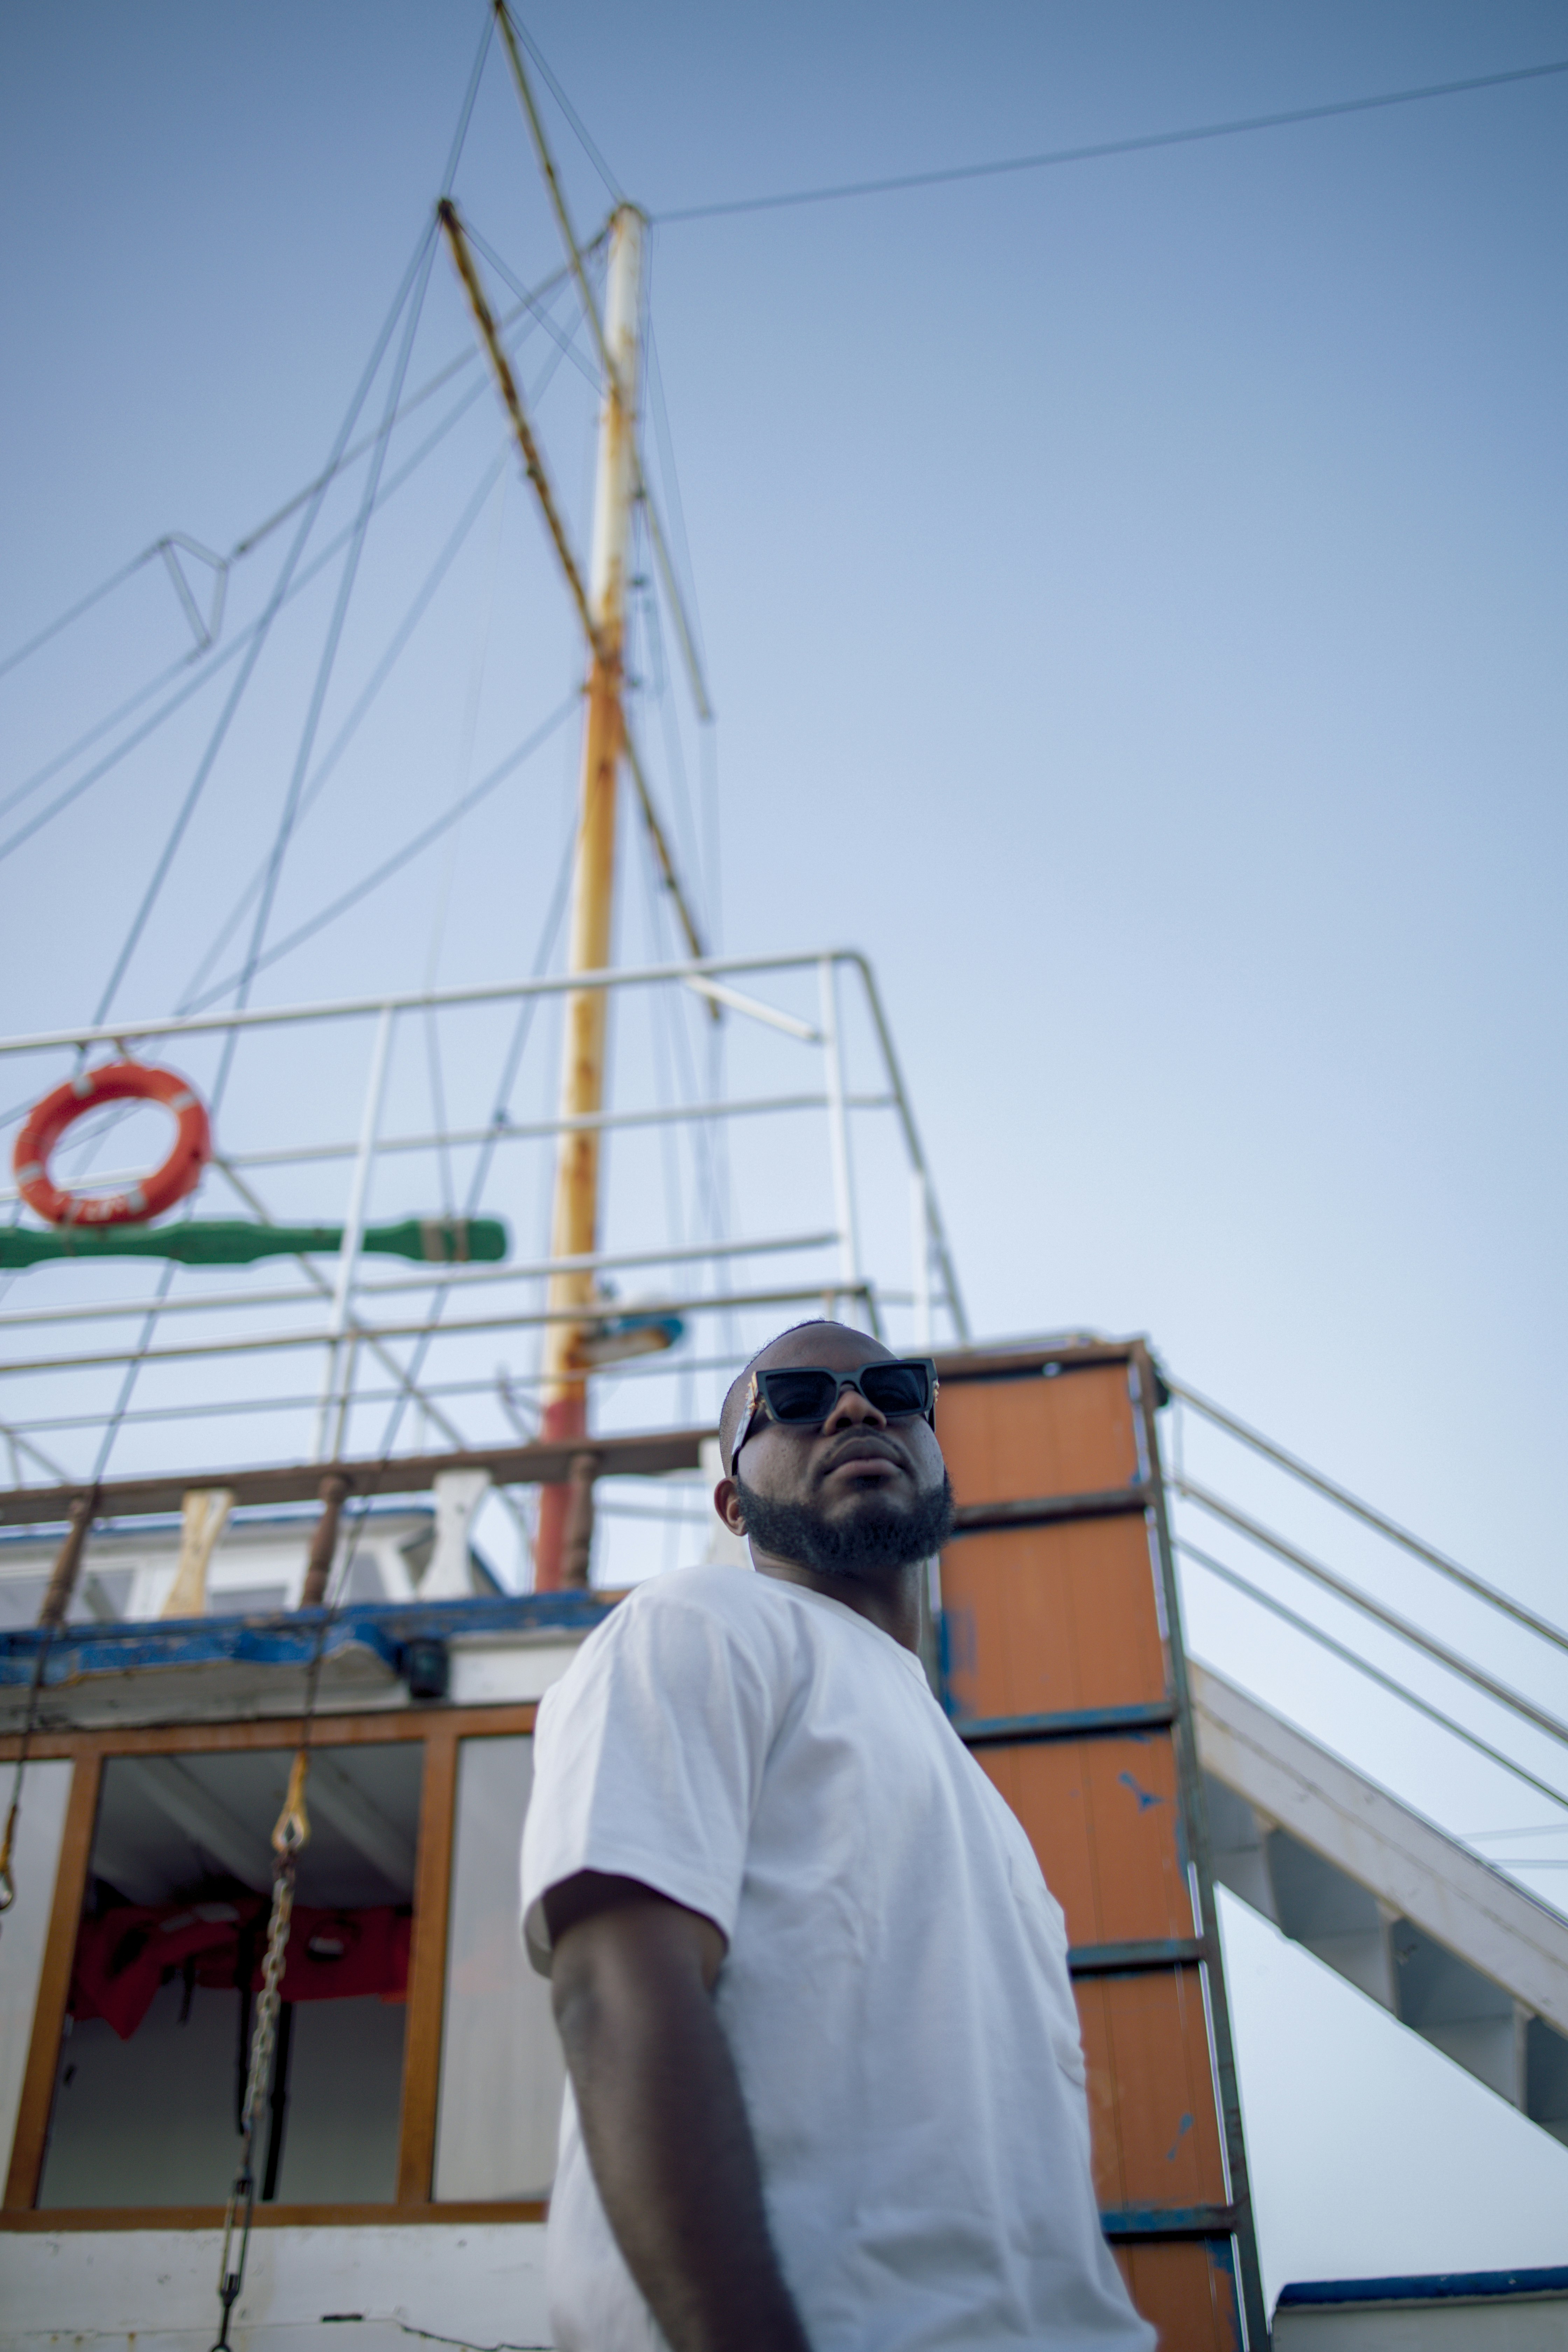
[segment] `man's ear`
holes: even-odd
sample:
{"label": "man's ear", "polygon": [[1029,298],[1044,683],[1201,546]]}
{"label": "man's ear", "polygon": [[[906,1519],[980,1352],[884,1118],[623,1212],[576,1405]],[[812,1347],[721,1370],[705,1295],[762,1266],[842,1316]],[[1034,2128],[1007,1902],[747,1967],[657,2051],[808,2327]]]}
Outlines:
{"label": "man's ear", "polygon": [[742,1538],[747,1532],[744,1516],[740,1502],[737,1486],[732,1476],[720,1480],[713,1492],[713,1503],[717,1514],[733,1535]]}

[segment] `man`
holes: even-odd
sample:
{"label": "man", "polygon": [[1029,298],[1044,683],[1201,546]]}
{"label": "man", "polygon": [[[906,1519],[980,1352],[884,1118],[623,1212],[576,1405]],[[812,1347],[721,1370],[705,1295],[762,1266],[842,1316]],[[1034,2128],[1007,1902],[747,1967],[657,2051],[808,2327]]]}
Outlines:
{"label": "man", "polygon": [[756,1575],[721,1566],[675,1571],[640,1587],[592,1636],[542,1706],[523,1853],[524,1927],[534,1964],[548,1974],[570,2075],[548,2242],[552,2311],[561,2352],[1148,2352],[1154,2337],[1132,2310],[1100,2233],[1090,2179],[1084,2076],[1061,1918],[1023,1832],[931,1697],[916,1651],[925,1565],[952,1529],[951,1493],[932,1424],[934,1375],[847,1327],[819,1321],[787,1331],[758,1354],[725,1400],[717,1512],[750,1545]]}

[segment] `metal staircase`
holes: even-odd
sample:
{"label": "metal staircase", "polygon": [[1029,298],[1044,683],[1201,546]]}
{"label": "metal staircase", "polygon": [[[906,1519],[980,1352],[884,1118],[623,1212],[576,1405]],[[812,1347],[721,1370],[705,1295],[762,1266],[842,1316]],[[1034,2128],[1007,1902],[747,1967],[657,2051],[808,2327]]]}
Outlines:
{"label": "metal staircase", "polygon": [[1214,1876],[1226,1887],[1560,2140],[1568,2145],[1568,1921],[1535,1901],[1511,1880],[1210,1669],[1191,1667],[1200,1759],[1204,1767]]}

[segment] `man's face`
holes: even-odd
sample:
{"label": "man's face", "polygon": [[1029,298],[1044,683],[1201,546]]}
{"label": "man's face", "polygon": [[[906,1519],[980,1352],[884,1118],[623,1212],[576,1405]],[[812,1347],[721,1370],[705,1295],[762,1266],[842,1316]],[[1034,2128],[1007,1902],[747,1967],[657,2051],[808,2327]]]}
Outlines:
{"label": "man's face", "polygon": [[[920,1415],[891,1422],[854,1389],[844,1389],[825,1423],[802,1425],[775,1423],[764,1411],[758,1414],[735,1464],[734,1480],[721,1483],[714,1499],[730,1525],[741,1519],[756,1544],[826,1571],[900,1566],[934,1552],[949,1529],[945,1466],[933,1431]],[[804,1363],[849,1372],[892,1353],[866,1334],[825,1322],[784,1336],[763,1353],[758,1369]],[[733,1434],[726,1428],[725,1440],[732,1444],[745,1423],[743,1406]]]}

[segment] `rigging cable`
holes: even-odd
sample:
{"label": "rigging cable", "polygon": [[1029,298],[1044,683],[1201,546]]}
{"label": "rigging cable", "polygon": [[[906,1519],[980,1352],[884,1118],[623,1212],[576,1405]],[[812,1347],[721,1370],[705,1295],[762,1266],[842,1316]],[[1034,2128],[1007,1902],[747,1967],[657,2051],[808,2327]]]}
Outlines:
{"label": "rigging cable", "polygon": [[[93,1021],[101,1023],[171,866],[186,826],[267,638],[284,590],[320,510],[323,491],[313,499],[299,530],[250,653],[242,667],[121,950]],[[156,1328],[160,1309],[170,1290],[177,1262],[168,1261],[151,1300],[137,1348],[127,1366],[112,1412],[106,1422],[95,1467],[94,1477],[101,1480]],[[395,323],[418,278],[421,262],[427,283],[434,240],[426,228],[394,309],[384,328],[354,404],[340,430],[338,449],[343,445],[385,350]],[[207,1095],[209,1111],[217,1110],[233,1062],[237,1033],[228,1033],[215,1081]],[[416,298],[396,382],[399,388],[421,306]],[[362,508],[358,539],[362,545],[369,508]],[[258,932],[271,904],[268,896],[258,919]],[[373,469],[373,478],[379,480],[379,462]],[[275,862],[283,847],[281,839],[275,852]],[[194,1201],[187,1205],[186,1215],[194,1213]],[[340,595],[340,613],[347,599]]]}
{"label": "rigging cable", "polygon": [[[161,891],[267,638],[319,511],[323,491],[312,499],[289,550],[247,653],[174,823],[92,1016],[92,1026],[100,1025],[106,1016]],[[345,445],[422,264],[427,268],[430,246],[427,227],[423,234],[350,406],[333,450],[334,458]]]}
{"label": "rigging cable", "polygon": [[[265,611],[225,646],[151,718],[120,743],[93,768],[68,785],[49,806],[0,844],[0,860],[13,853],[118,764],[244,650],[270,622],[270,612]],[[458,402],[403,467],[387,478],[378,499],[378,511],[408,480],[416,469],[487,390],[482,378]],[[319,555],[294,576],[282,601],[288,604],[317,580],[353,537],[354,526],[352,522],[327,542]],[[13,797],[20,798],[44,777],[42,771]],[[160,682],[133,698],[140,702]]]}
{"label": "rigging cable", "polygon": [[[425,578],[357,700],[315,772],[302,797],[300,814],[301,821],[320,794],[409,641],[506,467],[504,448],[486,467],[477,489]],[[181,1015],[191,1012],[212,967],[262,886],[267,867],[259,866],[224,922],[176,1004]]]}
{"label": "rigging cable", "polygon": [[[321,1615],[308,1675],[300,1744],[294,1759],[288,1794],[272,1838],[277,1859],[262,1994],[254,2026],[241,2121],[242,2145],[239,2164],[226,2206],[217,2285],[221,2327],[213,2352],[226,2352],[233,2310],[242,2289],[256,2195],[253,2157],[257,2115],[268,2067],[289,1933],[298,1853],[310,1833],[304,1794],[322,1654],[328,1629],[339,1605],[369,1502],[367,1497],[351,1541],[338,1591]],[[447,174],[448,184],[458,163],[488,51],[490,27],[487,21],[448,160]],[[230,2259],[237,2214],[240,2240],[232,2268]],[[296,787],[302,777],[307,744],[296,772]],[[412,345],[412,327],[405,348],[404,366]]]}
{"label": "rigging cable", "polygon": [[[467,509],[431,569],[368,681],[302,793],[296,822],[297,826],[314,804],[407,644],[506,465],[509,454],[504,446],[487,467]],[[209,970],[262,886],[267,869],[265,860],[234,905],[175,1007],[182,1015],[202,1009],[216,998],[200,993]],[[559,366],[561,354],[558,349],[551,353],[530,396],[538,401]],[[481,382],[460,405],[465,409],[486,389]],[[264,961],[276,961],[281,950],[273,950]]]}
{"label": "rigging cable", "polygon": [[[332,616],[252,937],[247,965],[238,991],[238,1003],[246,1003],[293,821],[384,467],[387,442],[410,361],[435,252],[435,226],[426,224],[397,299],[382,331],[353,408],[342,425],[331,462],[340,458],[389,343],[397,316],[407,306],[403,341],[384,410],[384,430],[370,467]],[[324,488],[310,502],[250,656],[247,657],[116,965],[93,1025],[102,1020],[146,921],[269,631],[270,620],[320,511]],[[175,1261],[170,1260],[151,1302],[138,1349],[126,1371],[113,1412],[106,1424],[95,1475],[102,1477],[173,1279]],[[459,160],[489,46],[488,24],[468,84],[447,164],[448,184]],[[229,1031],[208,1096],[208,1109],[216,1113],[226,1090],[237,1045],[237,1032]]]}
{"label": "rigging cable", "polygon": [[[541,998],[531,995],[521,1003],[506,1056],[489,1134],[481,1147],[469,1182],[464,1213],[469,1217],[477,1213],[498,1141],[509,1123],[508,1104]],[[568,905],[579,830],[575,816],[568,829],[553,896],[546,913],[532,969],[533,978],[542,977],[552,959]],[[426,1327],[413,1349],[406,1370],[399,1368],[406,1385],[391,1410],[384,1438],[384,1455],[391,1456],[409,1396],[422,1370],[452,1287],[449,1280],[434,1288]],[[510,1507],[527,1544],[528,1531],[514,1504]],[[569,707],[574,708],[579,698],[575,694]]]}
{"label": "rigging cable", "polygon": [[[0,815],[5,814],[109,731],[197,659],[198,656],[183,655],[66,748],[0,799]],[[203,678],[211,674],[210,669],[203,673]]]}
{"label": "rigging cable", "polygon": [[[31,818],[4,842],[0,842],[0,858],[7,858],[14,849],[19,849],[37,833],[42,833],[42,828],[77,800],[119,764],[121,760],[147,740],[163,722],[197,694],[214,675],[239,656],[257,634],[268,622],[268,614],[262,614],[227,644],[221,654],[215,654],[210,662],[176,694],[172,694],[161,711],[157,709],[142,727],[138,727],[104,755],[100,762],[83,776],[78,776],[46,809]],[[376,499],[376,514],[399,491],[428,457],[456,427],[476,403],[483,398],[488,387],[483,379],[479,380],[451,407],[414,452],[386,478]],[[289,585],[289,590],[284,597],[284,604],[291,604],[297,595],[301,595],[318,580],[336,554],[340,556],[355,530],[355,524],[350,522],[329,540],[318,557],[300,570]],[[54,774],[54,769],[64,766],[78,751],[85,751],[88,743],[103,731],[102,726],[87,736],[82,736],[70,750],[49,765],[49,769],[41,769],[12,795],[12,801],[20,800],[48,774]],[[147,694],[155,694],[158,687],[168,681],[161,677],[132,698],[131,703],[125,703],[119,714],[123,715],[146,698]],[[553,355],[538,382],[538,393],[542,393],[560,362],[560,355]],[[185,667],[186,656],[167,673],[168,678]],[[12,1116],[12,1112],[0,1112],[0,1124],[5,1124]],[[525,323],[518,341],[521,343],[530,332]],[[363,446],[371,446],[379,436],[372,436]],[[564,280],[564,274],[554,281],[558,288]],[[331,475],[322,475],[322,483],[331,479]],[[512,320],[517,317],[517,310],[512,310]],[[329,752],[330,761],[335,752]]]}
{"label": "rigging cable", "polygon": [[[507,476],[500,474],[490,550],[489,572],[482,627],[474,640],[454,779],[455,792],[459,797],[470,779],[476,735],[492,635],[506,504]],[[440,1059],[438,1016],[433,1004],[425,1010],[426,1056],[439,1171],[441,1213],[447,1217],[456,1215],[456,1198],[447,1128],[446,1096]],[[428,992],[436,988],[461,839],[461,820],[450,826],[444,872],[434,896],[425,984]]]}
{"label": "rigging cable", "polygon": [[1329,103],[1012,158],[670,209],[651,216],[661,226],[916,190],[1195,143],[1421,102],[1481,89],[1527,82],[1568,73],[1568,58],[1510,70]]}
{"label": "rigging cable", "polygon": [[[581,690],[574,689],[565,701],[466,794],[378,866],[258,959],[254,971],[259,972],[287,955],[380,886],[428,846],[497,787],[549,739],[581,705]],[[232,971],[223,982],[216,983],[185,1008],[197,1013],[233,992],[241,975]]]}
{"label": "rigging cable", "polygon": [[[341,475],[350,468],[390,430],[387,425],[376,425],[376,429],[349,446],[333,466],[329,466],[283,503],[275,512],[235,541],[227,555],[208,559],[229,569],[256,552],[263,539],[268,539],[306,503],[306,499],[312,499],[318,489],[324,489]],[[0,677],[24,661],[40,646],[76,621],[115,588],[119,587],[158,555],[172,539],[180,539],[184,534],[170,532],[135,557],[96,588],[47,626],[37,637],[33,637],[0,661]],[[417,393],[410,393],[393,418],[393,425],[398,425],[434,396],[456,376],[459,376],[480,358],[477,349],[471,344],[419,385]],[[540,281],[517,306],[500,318],[500,331],[510,331],[526,310],[530,310],[552,294],[559,294],[572,272],[563,265],[561,269]],[[0,801],[0,814],[12,807],[36,784],[45,781],[41,774]],[[163,679],[156,679],[150,687],[143,687],[141,693],[122,707],[122,710],[132,710],[137,701],[146,701],[147,694],[154,694]],[[195,654],[184,654],[164,675],[169,677],[205,650],[198,645]],[[104,727],[110,727],[114,719],[103,719],[93,734],[101,734]],[[70,752],[60,752],[58,764],[63,764],[70,756]],[[76,747],[79,751],[86,740],[94,740],[94,736],[86,736]],[[602,242],[602,232],[595,241]],[[588,247],[588,252],[593,252],[593,247]],[[54,769],[49,769],[49,774],[54,774]]]}
{"label": "rigging cable", "polygon": [[570,357],[595,394],[602,389],[598,373],[575,347],[575,327],[564,334],[545,311],[539,309],[514,272],[484,236],[476,230],[466,214],[462,223],[464,235],[516,296],[521,305],[531,309],[560,346],[563,355]]}
{"label": "rigging cable", "polygon": [[20,647],[0,660],[0,678],[6,675],[135,574],[158,556],[162,545],[160,541],[133,558]]}
{"label": "rigging cable", "polygon": [[516,13],[501,0],[497,0],[498,9],[505,15],[511,28],[527,50],[616,206],[626,201],[624,192],[529,31]]}
{"label": "rigging cable", "polygon": [[[357,577],[387,446],[384,439],[371,461],[351,543],[346,555],[273,845],[244,966],[234,992],[237,1010],[245,1008],[258,968],[318,730]],[[388,422],[397,405],[420,321],[437,244],[435,223],[427,226],[422,242],[421,263],[405,320],[402,345],[394,368],[384,411]],[[226,1090],[237,1046],[237,1033],[229,1031],[209,1097],[209,1109],[216,1112]]]}

